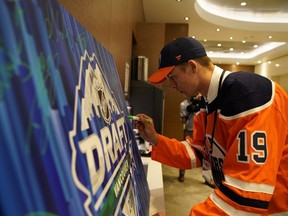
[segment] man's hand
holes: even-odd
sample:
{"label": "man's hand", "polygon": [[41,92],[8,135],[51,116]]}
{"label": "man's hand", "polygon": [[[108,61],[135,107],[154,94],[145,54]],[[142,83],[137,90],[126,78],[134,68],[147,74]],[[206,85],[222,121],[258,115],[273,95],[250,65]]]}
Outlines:
{"label": "man's hand", "polygon": [[144,114],[138,114],[137,117],[139,117],[139,121],[135,122],[135,125],[138,130],[141,137],[152,145],[156,146],[158,141],[158,135],[156,131],[155,130],[154,124],[152,119],[148,116]]}

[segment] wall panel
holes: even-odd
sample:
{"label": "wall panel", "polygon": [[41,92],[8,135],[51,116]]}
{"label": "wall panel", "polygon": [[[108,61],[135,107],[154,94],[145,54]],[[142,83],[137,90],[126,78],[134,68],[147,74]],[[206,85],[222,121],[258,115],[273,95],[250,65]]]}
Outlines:
{"label": "wall panel", "polygon": [[115,60],[122,88],[124,87],[125,71],[125,63],[127,62],[130,64],[132,53],[132,33],[136,28],[136,24],[144,21],[143,5],[141,0],[119,0],[115,1],[109,0],[100,1],[90,0],[83,0],[79,1],[75,0],[59,0],[78,21],[111,53]]}

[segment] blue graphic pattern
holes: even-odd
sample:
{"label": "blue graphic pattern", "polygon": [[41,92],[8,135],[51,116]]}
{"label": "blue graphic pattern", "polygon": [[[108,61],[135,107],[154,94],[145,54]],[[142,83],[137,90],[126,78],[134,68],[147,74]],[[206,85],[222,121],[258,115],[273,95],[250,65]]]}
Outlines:
{"label": "blue graphic pattern", "polygon": [[[2,0],[0,4],[0,141],[1,145],[0,160],[1,181],[0,188],[0,215],[35,215],[41,213],[48,215],[88,215],[83,205],[87,197],[76,185],[72,177],[71,169],[72,151],[69,139],[69,132],[73,129],[74,105],[77,104],[77,110],[81,110],[81,100],[85,91],[85,82],[77,93],[81,96],[75,102],[75,90],[78,83],[80,67],[80,59],[86,50],[89,55],[94,53],[108,83],[110,89],[122,112],[122,117],[127,116],[126,105],[114,60],[110,53],[100,44],[55,0],[8,1]],[[129,183],[134,189],[137,215],[148,215],[149,207],[149,192],[144,171],[129,120],[124,126],[128,132],[129,143],[119,155],[126,156],[131,152],[130,171],[131,175]],[[76,144],[93,133],[99,135],[99,131],[105,124],[104,120],[93,118],[90,122],[90,130],[82,130],[77,124],[77,134],[73,139]],[[77,155],[76,167],[79,181],[92,192],[86,157]],[[89,208],[94,216],[103,214],[103,206],[110,201],[106,196],[99,210],[94,210],[94,205],[97,201],[105,185],[102,185],[101,190],[94,194]],[[104,183],[108,182],[117,163],[110,173],[106,173]],[[112,123],[120,118],[112,112]],[[81,121],[80,113],[77,113],[77,121]],[[120,211],[112,214],[122,215]],[[123,196],[128,196],[126,191]],[[125,205],[121,202],[121,208]],[[116,203],[121,201],[116,199]]]}

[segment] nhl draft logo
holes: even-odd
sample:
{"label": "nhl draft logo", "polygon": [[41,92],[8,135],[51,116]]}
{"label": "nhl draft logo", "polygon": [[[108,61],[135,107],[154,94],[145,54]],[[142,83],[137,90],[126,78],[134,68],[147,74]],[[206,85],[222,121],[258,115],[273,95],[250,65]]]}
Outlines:
{"label": "nhl draft logo", "polygon": [[75,90],[75,98],[73,122],[73,128],[69,133],[69,140],[72,151],[71,164],[72,177],[76,186],[84,195],[83,204],[86,215],[106,215],[111,213],[111,206],[119,210],[119,203],[124,203],[120,200],[124,198],[123,191],[128,191],[124,187],[130,188],[132,184],[129,184],[131,159],[128,148],[130,139],[124,115],[112,92],[94,52],[90,57],[86,50],[81,58],[81,64],[79,74],[79,80]]}

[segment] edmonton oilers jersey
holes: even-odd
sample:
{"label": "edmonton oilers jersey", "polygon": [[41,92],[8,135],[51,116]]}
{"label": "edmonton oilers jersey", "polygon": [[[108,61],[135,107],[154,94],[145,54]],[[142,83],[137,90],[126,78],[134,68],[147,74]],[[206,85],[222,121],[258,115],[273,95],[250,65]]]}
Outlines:
{"label": "edmonton oilers jersey", "polygon": [[217,92],[219,79],[222,70],[213,71],[214,81],[214,88],[208,90],[215,94],[214,99],[206,102],[194,118],[193,139],[189,138],[181,142],[160,135],[157,146],[153,148],[152,158],[161,162],[178,168],[187,169],[201,166],[202,157],[208,157],[211,164],[213,176],[216,187],[214,191],[206,201],[193,207],[191,212],[205,212],[209,208],[217,215],[236,215],[240,214],[247,215],[251,212],[265,215],[282,212],[288,212],[288,172],[287,168],[288,154],[288,95],[279,85],[264,77],[250,72],[226,72],[218,94]]}

